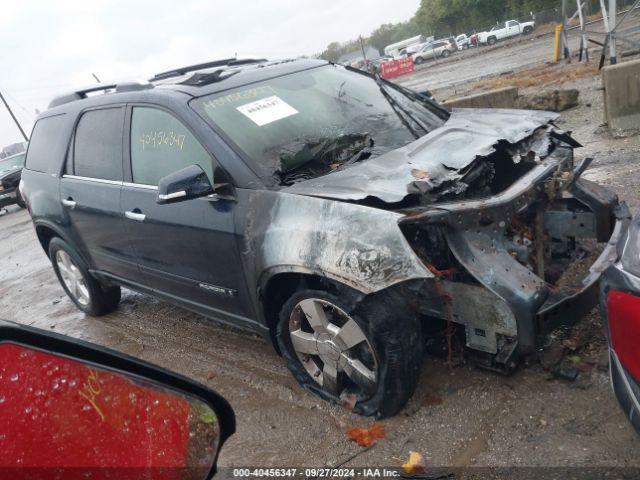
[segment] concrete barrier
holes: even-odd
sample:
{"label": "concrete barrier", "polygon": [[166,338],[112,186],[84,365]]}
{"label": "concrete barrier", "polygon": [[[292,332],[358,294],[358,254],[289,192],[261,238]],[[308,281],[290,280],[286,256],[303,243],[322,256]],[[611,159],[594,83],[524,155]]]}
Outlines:
{"label": "concrete barrier", "polygon": [[546,91],[536,94],[520,95],[517,100],[516,104],[516,108],[535,110],[540,110],[558,112],[562,112],[579,105],[579,91],[576,89],[564,89],[560,90]]}
{"label": "concrete barrier", "polygon": [[442,105],[449,110],[453,108],[516,108],[516,103],[518,95],[518,91],[517,87],[507,87],[477,94],[446,101]]}
{"label": "concrete barrier", "polygon": [[611,131],[616,132],[634,130],[640,130],[640,60],[636,60],[605,67],[602,72],[602,77],[604,89],[605,119]]}

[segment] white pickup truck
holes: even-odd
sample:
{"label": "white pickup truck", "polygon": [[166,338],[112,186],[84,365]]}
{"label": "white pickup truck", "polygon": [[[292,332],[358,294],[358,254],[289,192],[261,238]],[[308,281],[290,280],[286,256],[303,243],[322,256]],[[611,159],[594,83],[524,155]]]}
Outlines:
{"label": "white pickup truck", "polygon": [[492,28],[489,32],[482,32],[477,35],[479,45],[480,44],[493,45],[498,41],[519,35],[524,34],[524,35],[532,33],[535,27],[535,22],[527,22],[521,23],[514,20],[509,20]]}

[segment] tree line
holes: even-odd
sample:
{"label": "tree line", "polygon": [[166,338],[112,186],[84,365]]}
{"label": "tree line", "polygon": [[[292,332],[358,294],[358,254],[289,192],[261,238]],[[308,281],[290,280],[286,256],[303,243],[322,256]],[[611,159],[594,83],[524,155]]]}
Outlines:
{"label": "tree line", "polygon": [[[363,44],[372,46],[382,53],[387,45],[421,34],[438,38],[489,29],[498,22],[511,18],[523,18],[529,16],[533,13],[548,9],[559,8],[560,0],[421,0],[421,4],[413,17],[409,21],[392,24],[384,24],[375,29],[368,37],[363,37]],[[358,38],[345,42],[331,42],[319,57],[331,61],[338,61],[339,57],[345,53],[351,52],[361,48]]]}

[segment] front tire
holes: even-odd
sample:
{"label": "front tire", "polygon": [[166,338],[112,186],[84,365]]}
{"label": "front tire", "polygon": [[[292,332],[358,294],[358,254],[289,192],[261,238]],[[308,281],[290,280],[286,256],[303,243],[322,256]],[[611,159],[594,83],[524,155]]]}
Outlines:
{"label": "front tire", "polygon": [[415,64],[420,65],[420,64],[424,63],[424,61],[422,57],[417,57],[414,61]]}
{"label": "front tire", "polygon": [[340,297],[328,292],[317,290],[301,290],[294,294],[282,307],[276,333],[278,344],[289,369],[304,388],[327,400],[339,403],[343,394],[355,395],[356,401],[353,411],[362,415],[382,418],[394,415],[404,406],[413,393],[418,382],[422,364],[423,350],[421,327],[418,317],[408,308],[405,300],[397,294],[384,292],[360,299],[359,295],[345,288]]}
{"label": "front tire", "polygon": [[494,37],[489,37],[487,41],[487,44],[490,46],[494,45],[497,41],[498,40]]}
{"label": "front tire", "polygon": [[65,292],[79,309],[90,316],[100,316],[109,313],[117,308],[121,297],[121,289],[117,286],[104,286],[91,276],[86,264],[75,250],[61,238],[56,237],[51,240],[49,247],[49,255],[56,275]]}

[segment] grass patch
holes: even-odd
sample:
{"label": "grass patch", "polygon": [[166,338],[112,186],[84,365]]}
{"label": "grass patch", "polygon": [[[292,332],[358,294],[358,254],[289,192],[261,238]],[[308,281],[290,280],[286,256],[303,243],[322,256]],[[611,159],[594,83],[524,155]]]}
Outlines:
{"label": "grass patch", "polygon": [[586,64],[578,63],[574,63],[569,65],[564,64],[548,65],[544,65],[504,75],[475,82],[472,86],[472,91],[484,91],[507,87],[529,88],[530,87],[559,85],[579,78],[598,75],[598,63],[592,63]]}

